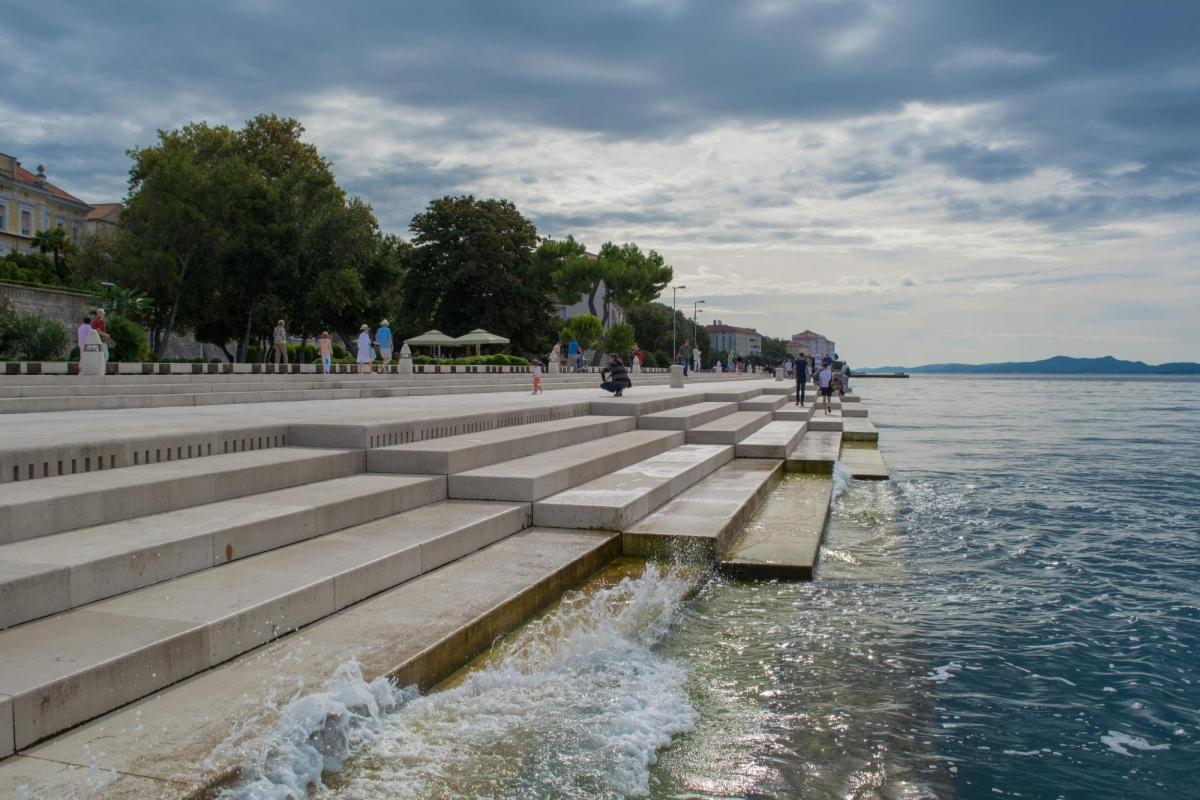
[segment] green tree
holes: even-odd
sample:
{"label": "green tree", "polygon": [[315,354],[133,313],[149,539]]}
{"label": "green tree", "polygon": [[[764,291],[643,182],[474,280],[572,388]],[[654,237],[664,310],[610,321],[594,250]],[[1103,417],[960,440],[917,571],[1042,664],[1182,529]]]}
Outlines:
{"label": "green tree", "polygon": [[550,346],[556,323],[550,299],[535,276],[533,258],[538,239],[536,229],[508,200],[479,200],[470,195],[454,197],[449,196],[430,202],[425,211],[415,216],[410,226],[414,236],[403,283],[403,332],[435,328],[451,335],[459,335],[478,326],[510,338],[514,347],[524,353],[544,353]]}
{"label": "green tree", "polygon": [[[693,320],[677,309],[673,316],[671,307],[658,302],[653,302],[624,309],[626,320],[633,325],[637,342],[643,351],[650,351],[670,353],[673,359],[678,348],[685,342],[692,342],[700,348],[706,360],[709,354],[710,342],[707,330],[702,326],[697,325],[693,336]],[[672,316],[675,320],[675,348],[672,347]]]}
{"label": "green tree", "polygon": [[635,332],[632,325],[625,323],[615,323],[608,328],[604,336],[604,352],[617,355],[624,360],[627,360],[629,354],[632,350],[635,342]]}
{"label": "green tree", "polygon": [[581,314],[569,319],[560,329],[559,335],[562,342],[568,342],[573,339],[579,343],[581,350],[587,351],[600,343],[604,331],[602,321],[593,314]]}
{"label": "green tree", "polygon": [[6,299],[0,297],[0,356],[17,358],[29,361],[42,361],[61,357],[66,349],[66,329],[60,324],[31,313],[17,313]]}
{"label": "green tree", "polygon": [[609,242],[602,246],[598,257],[606,290],[606,299],[603,321],[608,324],[612,303],[626,309],[653,301],[670,282],[673,276],[673,268],[666,264],[662,256],[653,250],[644,254],[636,244],[630,243],[619,245]]}
{"label": "green tree", "polygon": [[234,231],[250,220],[238,216],[246,207],[240,201],[252,187],[252,175],[240,151],[238,135],[227,127],[193,123],[175,131],[160,131],[157,145],[129,151],[134,163],[130,173],[129,191],[120,223],[122,238],[117,244],[122,257],[113,263],[114,276],[127,285],[139,286],[153,298],[158,315],[152,328],[154,353],[161,354],[178,323],[185,299],[195,306],[219,301],[200,288],[215,286]]}
{"label": "green tree", "polygon": [[131,320],[121,315],[113,314],[107,316],[105,329],[110,337],[109,348],[109,360],[116,362],[135,362],[144,361],[149,355],[149,347],[147,341],[146,332]]}
{"label": "green tree", "polygon": [[64,229],[60,227],[55,227],[50,229],[36,231],[31,243],[43,254],[52,254],[55,271],[60,281],[65,285],[69,285],[70,277],[66,264],[65,256],[75,250],[74,245]]}
{"label": "green tree", "polygon": [[762,336],[762,359],[765,364],[769,366],[775,366],[791,359],[792,355],[787,349],[787,344],[786,340],[766,336]]}

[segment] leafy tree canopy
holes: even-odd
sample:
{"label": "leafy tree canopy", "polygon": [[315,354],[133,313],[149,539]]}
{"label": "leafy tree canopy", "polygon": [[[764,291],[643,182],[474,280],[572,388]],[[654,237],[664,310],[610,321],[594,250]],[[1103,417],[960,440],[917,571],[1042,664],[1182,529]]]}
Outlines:
{"label": "leafy tree canopy", "polygon": [[568,320],[560,329],[559,335],[563,342],[569,342],[573,339],[579,343],[581,350],[588,350],[599,344],[604,331],[602,321],[596,316],[589,314],[580,314]]}

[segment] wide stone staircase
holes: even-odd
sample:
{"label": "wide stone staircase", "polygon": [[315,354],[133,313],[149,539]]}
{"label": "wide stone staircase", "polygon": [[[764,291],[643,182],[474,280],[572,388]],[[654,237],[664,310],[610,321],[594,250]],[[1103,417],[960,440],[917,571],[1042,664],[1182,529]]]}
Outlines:
{"label": "wide stone staircase", "polygon": [[544,568],[555,574],[601,551],[593,539],[579,539],[578,529],[610,531],[628,555],[681,554],[713,562],[786,471],[829,473],[838,456],[844,431],[866,437],[873,431],[860,403],[846,401],[836,417],[791,404],[788,384],[752,388],[718,387],[647,398],[598,399],[573,417],[516,416],[497,428],[465,416],[403,436],[388,422],[288,428],[282,445],[237,452],[198,453],[178,461],[123,462],[98,472],[55,474],[0,484],[0,758],[261,647],[273,640],[427,576],[435,576],[474,553],[481,557],[523,530],[521,544],[508,546],[508,560],[536,562],[556,536],[564,543],[564,561]]}

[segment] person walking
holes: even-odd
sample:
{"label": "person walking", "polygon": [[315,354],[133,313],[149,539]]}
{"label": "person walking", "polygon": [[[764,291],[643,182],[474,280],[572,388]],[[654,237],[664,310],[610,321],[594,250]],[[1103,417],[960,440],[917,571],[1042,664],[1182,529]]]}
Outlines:
{"label": "person walking", "polygon": [[699,372],[701,369],[701,351],[698,346],[694,346],[691,353],[692,357],[692,370]]}
{"label": "person walking", "polygon": [[634,374],[640,374],[642,366],[643,355],[641,350],[635,345],[631,358],[631,360]]}
{"label": "person walking", "polygon": [[615,354],[610,354],[608,358],[608,366],[600,371],[602,380],[601,386],[602,390],[613,392],[613,397],[621,397],[624,389],[629,388],[632,384],[625,366]]}
{"label": "person walking", "polygon": [[288,364],[288,360],[287,341],[288,337],[284,320],[279,319],[273,333],[273,342],[271,360],[275,363]]}
{"label": "person walking", "polygon": [[362,374],[370,371],[374,360],[374,356],[370,334],[368,325],[363,324],[360,329],[360,333],[357,342],[357,347],[356,360],[358,372]]}
{"label": "person walking", "polygon": [[806,384],[809,376],[808,361],[802,353],[795,360],[793,364],[793,370],[796,382],[796,406],[804,405]]}
{"label": "person walking", "polygon": [[832,360],[827,357],[823,360],[822,369],[818,375],[819,391],[823,403],[823,407],[826,414],[831,414],[832,377],[833,378],[831,367]]}
{"label": "person walking", "polygon": [[328,375],[331,371],[332,355],[332,344],[330,335],[328,331],[322,331],[317,339],[318,351],[320,356],[324,374]]}
{"label": "person walking", "polygon": [[688,342],[686,340],[681,346],[677,354],[677,362],[683,366],[683,371],[685,378],[689,373],[689,365],[691,358],[691,349]]}
{"label": "person walking", "polygon": [[532,394],[537,395],[543,393],[542,384],[542,368],[540,360],[534,359],[532,363],[531,376],[532,374]]}
{"label": "person walking", "polygon": [[383,362],[382,367],[381,374],[386,373],[392,357],[393,349],[393,336],[387,319],[383,319],[376,331],[375,336],[375,341],[379,349],[380,355]]}

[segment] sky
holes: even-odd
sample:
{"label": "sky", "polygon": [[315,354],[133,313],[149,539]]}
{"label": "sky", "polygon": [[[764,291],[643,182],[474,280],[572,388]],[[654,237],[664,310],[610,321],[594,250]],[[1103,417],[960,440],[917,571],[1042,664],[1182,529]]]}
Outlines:
{"label": "sky", "polygon": [[0,19],[0,148],[30,167],[43,162],[52,181],[90,202],[118,201],[126,192],[130,147],[152,145],[158,131],[201,120],[237,126],[260,112],[297,117],[346,189],[371,203],[384,231],[406,236],[409,220],[433,198],[463,193],[511,199],[545,236],[573,235],[594,250],[609,240],[657,250],[675,267],[678,305],[707,323],[717,319],[781,338],[809,328],[829,336],[850,363],[864,366],[1110,355],[1154,363],[1200,359],[1200,3],[1182,1],[868,0],[621,0],[317,3],[298,0],[58,3],[48,16],[37,5],[6,3]]}

